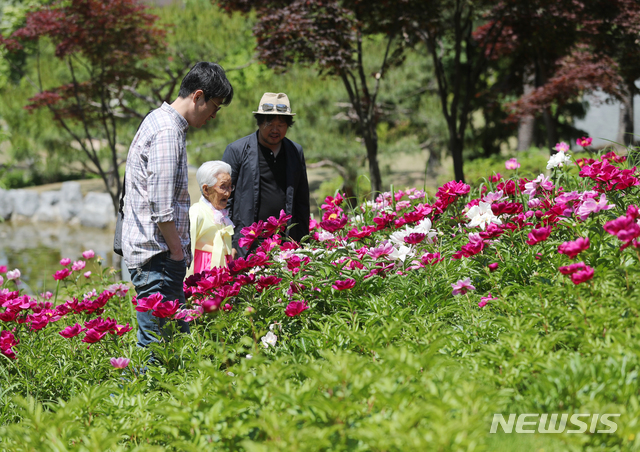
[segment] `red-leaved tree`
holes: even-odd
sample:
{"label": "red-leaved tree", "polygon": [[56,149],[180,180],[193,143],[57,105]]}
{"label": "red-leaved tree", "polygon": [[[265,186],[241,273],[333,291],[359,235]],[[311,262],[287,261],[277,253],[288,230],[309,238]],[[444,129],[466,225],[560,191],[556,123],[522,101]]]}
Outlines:
{"label": "red-leaved tree", "polygon": [[7,37],[0,36],[0,43],[10,51],[22,49],[26,44],[46,37],[54,44],[56,57],[64,61],[68,69],[68,82],[60,86],[50,87],[37,86],[38,93],[30,99],[26,109],[47,108],[53,115],[55,121],[69,134],[92,164],[89,168],[100,176],[111,196],[116,210],[122,187],[118,171],[122,161],[117,152],[117,124],[120,118],[133,116],[122,114],[121,104],[126,88],[151,79],[154,75],[145,69],[145,61],[163,50],[164,31],[156,26],[156,16],[147,13],[144,5],[136,0],[68,0],[40,6],[27,14],[25,25]]}
{"label": "red-leaved tree", "polygon": [[[402,32],[410,15],[406,7],[409,1],[369,0],[318,1],[298,0],[213,0],[226,10],[248,12],[256,9],[258,22],[254,30],[259,58],[272,68],[284,69],[294,64],[314,65],[324,74],[335,76],[341,79],[348,95],[366,150],[373,193],[382,191],[382,183],[378,160],[378,145],[377,126],[381,117],[381,110],[377,101],[384,74],[391,66],[400,62],[405,39]],[[366,54],[362,44],[365,36],[384,35],[384,49],[382,59],[372,72],[367,62],[372,56]]]}

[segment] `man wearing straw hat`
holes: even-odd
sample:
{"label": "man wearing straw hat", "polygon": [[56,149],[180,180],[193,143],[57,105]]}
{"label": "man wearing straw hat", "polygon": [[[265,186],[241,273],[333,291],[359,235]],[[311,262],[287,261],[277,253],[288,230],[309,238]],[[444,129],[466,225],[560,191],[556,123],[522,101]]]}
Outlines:
{"label": "man wearing straw hat", "polygon": [[[288,130],[294,124],[292,111],[288,96],[284,93],[264,93],[256,111],[252,111],[259,127],[257,131],[228,145],[222,159],[232,167],[232,180],[235,190],[228,201],[229,216],[236,227],[232,245],[243,258],[250,250],[239,247],[238,242],[243,228],[261,220],[266,220],[271,216],[278,217],[282,209],[291,217],[286,234],[295,241],[299,241],[309,233],[309,189],[304,156],[301,146],[285,137]],[[253,248],[258,245],[254,242]]]}

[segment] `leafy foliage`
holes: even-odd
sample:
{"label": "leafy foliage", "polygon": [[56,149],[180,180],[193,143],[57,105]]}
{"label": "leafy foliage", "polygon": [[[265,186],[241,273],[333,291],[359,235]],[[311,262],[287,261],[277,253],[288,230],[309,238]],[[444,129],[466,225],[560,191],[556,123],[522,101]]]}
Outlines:
{"label": "leafy foliage", "polygon": [[[389,193],[351,212],[342,210],[341,196],[326,198],[322,221],[307,245],[301,248],[270,236],[247,261],[234,261],[229,270],[214,270],[185,281],[193,332],[152,346],[155,363],[148,363],[148,351],[136,348],[133,333],[107,336],[87,348],[78,337],[67,339],[58,334],[65,326],[107,317],[132,322],[134,309],[130,293],[118,295],[109,269],[85,279],[82,264],[63,261],[58,300],[71,300],[57,306],[75,306],[71,296],[92,307],[104,289],[113,293],[101,311],[75,310],[37,330],[34,316],[24,322],[6,321],[0,348],[6,351],[7,330],[21,342],[11,345],[16,360],[3,353],[1,447],[13,450],[193,450],[212,447],[218,450],[482,450],[514,447],[510,437],[488,435],[493,413],[620,413],[617,432],[518,438],[518,449],[580,450],[637,448],[638,391],[636,381],[640,366],[637,311],[640,216],[637,171],[622,157],[609,152],[576,168],[561,166],[533,180],[489,177],[476,189],[453,181],[442,186],[434,199],[417,190]],[[4,268],[2,320],[12,304],[27,302],[14,292],[16,273]],[[576,263],[594,270],[584,281],[566,274],[567,266]],[[252,229],[276,233],[287,219],[281,218]],[[492,205],[483,227],[475,226],[481,202]],[[108,360],[115,355],[132,359],[124,370],[112,368]],[[310,309],[287,309],[290,302],[304,302]],[[574,253],[568,250],[578,237],[584,239]],[[136,300],[138,310],[149,301]],[[22,315],[36,314],[31,306]]]}

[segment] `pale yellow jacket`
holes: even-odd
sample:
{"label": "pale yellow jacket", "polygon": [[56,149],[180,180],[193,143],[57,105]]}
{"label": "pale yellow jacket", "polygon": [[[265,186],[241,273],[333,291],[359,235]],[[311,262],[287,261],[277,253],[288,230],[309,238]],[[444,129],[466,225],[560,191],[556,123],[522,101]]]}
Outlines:
{"label": "pale yellow jacket", "polygon": [[[216,209],[202,196],[199,201],[190,207],[189,213],[190,221],[191,251],[194,256],[196,249],[211,253],[211,267],[227,267],[225,255],[231,255],[232,249],[232,239],[234,231],[233,224],[226,215],[226,211],[220,211]],[[187,272],[187,276],[192,275],[194,264],[193,261]]]}

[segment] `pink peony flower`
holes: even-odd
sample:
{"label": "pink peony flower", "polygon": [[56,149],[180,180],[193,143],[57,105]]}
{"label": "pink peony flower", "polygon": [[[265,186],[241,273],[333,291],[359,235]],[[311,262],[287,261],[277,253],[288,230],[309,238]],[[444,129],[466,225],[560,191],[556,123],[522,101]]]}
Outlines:
{"label": "pink peony flower", "polygon": [[455,295],[461,294],[462,295],[466,294],[470,290],[475,290],[475,287],[471,283],[469,276],[463,280],[459,280],[455,283],[452,283],[451,285],[453,289],[452,294]]}
{"label": "pink peony flower", "polygon": [[417,244],[421,242],[426,238],[426,234],[422,233],[412,233],[404,237],[404,242],[408,244],[413,245]]}
{"label": "pink peony flower", "polygon": [[3,265],[0,265],[0,273],[6,273],[7,271],[7,266]]}
{"label": "pink peony flower", "polygon": [[94,251],[92,250],[87,250],[82,253],[83,258],[88,260],[89,259],[93,258],[95,255]]}
{"label": "pink peony flower", "polygon": [[66,327],[65,329],[59,332],[60,335],[68,339],[72,338],[78,335],[83,331],[86,329],[81,325],[77,323],[75,325]]}
{"label": "pink peony flower", "polygon": [[121,336],[128,332],[132,330],[133,329],[128,323],[125,325],[115,325],[110,332],[112,334],[116,334],[117,336]]}
{"label": "pink peony flower", "polygon": [[85,268],[87,262],[80,260],[79,261],[75,261],[72,266],[72,271],[79,271]]}
{"label": "pink peony flower", "polygon": [[84,273],[83,276],[88,279],[88,277],[89,279],[92,273],[91,271],[88,271]]}
{"label": "pink peony flower", "polygon": [[508,170],[514,170],[520,168],[521,165],[520,164],[517,160],[516,158],[511,158],[505,162],[505,168]]}
{"label": "pink peony flower", "polygon": [[575,141],[578,146],[585,147],[590,146],[592,142],[592,138],[588,137],[581,137],[583,138],[579,138]]}
{"label": "pink peony flower", "polygon": [[162,302],[163,296],[159,293],[155,293],[146,298],[136,299],[132,300],[132,302],[136,302],[136,306],[135,310],[138,312],[146,312],[155,309],[158,304]]}
{"label": "pink peony flower", "polygon": [[578,262],[567,266],[563,266],[558,268],[559,272],[565,275],[570,275],[582,270],[586,269],[588,267],[583,263],[585,262]]}
{"label": "pink peony flower", "polygon": [[294,317],[300,314],[306,310],[310,308],[305,301],[293,301],[288,304],[285,310],[285,314],[290,317]]}
{"label": "pink peony flower", "polygon": [[71,259],[69,258],[64,258],[60,260],[60,265],[64,266],[68,266],[71,262]]}
{"label": "pink peony flower", "polygon": [[228,312],[232,310],[233,308],[232,304],[226,303],[222,308],[223,311]]}
{"label": "pink peony flower", "polygon": [[565,142],[560,142],[559,144],[558,142],[554,148],[557,152],[563,152],[565,153],[569,151],[570,149],[570,145]]}
{"label": "pink peony flower", "polygon": [[572,259],[576,258],[579,253],[588,249],[590,245],[589,237],[585,238],[581,237],[574,241],[568,241],[561,244],[558,248],[558,252],[567,256]]}
{"label": "pink peony flower", "polygon": [[585,266],[585,269],[576,272],[570,275],[572,282],[576,285],[587,281],[592,279],[594,275],[594,269],[589,266]]}
{"label": "pink peony flower", "polygon": [[219,296],[216,296],[216,297],[212,299],[208,299],[204,300],[201,304],[202,308],[205,313],[209,313],[218,311],[223,300],[223,298]]}
{"label": "pink peony flower", "polygon": [[159,318],[167,318],[173,316],[177,311],[180,307],[180,303],[177,299],[173,301],[167,301],[158,303],[155,307],[152,315]]}
{"label": "pink peony flower", "polygon": [[499,263],[495,262],[497,263],[492,263],[488,265],[488,267],[491,272],[495,271],[499,267]]}
{"label": "pink peony flower", "polygon": [[111,357],[110,362],[113,367],[117,369],[123,369],[127,367],[130,362],[130,359],[122,357],[120,358],[112,358]]}
{"label": "pink peony flower", "polygon": [[537,229],[533,229],[528,235],[528,239],[530,239],[526,241],[527,244],[532,245],[536,244],[540,242],[546,241],[550,235],[552,229],[551,225],[546,227],[541,227]]}
{"label": "pink peony flower", "polygon": [[439,252],[435,252],[437,253],[428,253],[424,254],[421,258],[421,262],[425,265],[434,265],[439,262],[440,262],[445,258],[441,257],[441,256]]}
{"label": "pink peony flower", "polygon": [[108,333],[104,332],[99,332],[93,329],[86,330],[86,334],[82,341],[83,342],[91,344],[99,341]]}
{"label": "pink peony flower", "polygon": [[0,287],[4,282],[4,280],[2,276],[0,276]]}
{"label": "pink peony flower", "polygon": [[20,270],[16,269],[15,269],[11,271],[7,271],[6,276],[8,281],[9,280],[17,280],[21,277],[21,273]]}
{"label": "pink peony flower", "polygon": [[72,271],[67,268],[63,268],[62,270],[56,271],[54,275],[53,274],[54,279],[58,281],[63,280],[68,277],[71,273],[71,272]]}
{"label": "pink peony flower", "polygon": [[334,284],[332,286],[333,289],[341,291],[344,290],[350,289],[354,287],[356,283],[356,279],[347,279],[345,280],[336,280]]}

